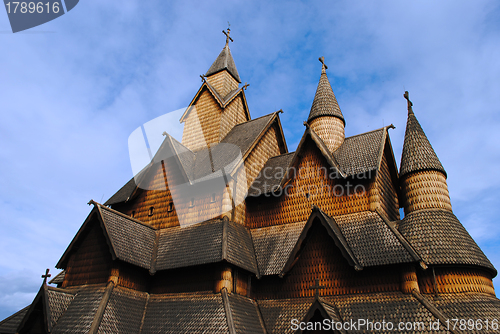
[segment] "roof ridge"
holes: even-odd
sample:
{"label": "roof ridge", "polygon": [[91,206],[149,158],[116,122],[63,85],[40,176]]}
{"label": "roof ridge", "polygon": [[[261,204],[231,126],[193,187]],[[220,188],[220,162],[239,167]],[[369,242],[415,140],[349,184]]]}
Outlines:
{"label": "roof ridge", "polygon": [[366,132],[351,136],[345,138],[345,140],[353,138],[364,135],[379,131],[381,131],[391,127],[392,125],[393,124],[386,126]]}
{"label": "roof ridge", "polygon": [[108,207],[94,201],[95,200],[90,200],[88,204],[92,204],[96,205],[100,208],[102,208],[110,212],[118,215],[122,217],[127,219],[145,226],[151,228],[149,229],[158,230],[158,229],[150,225],[135,218],[133,218],[125,214],[114,209]]}

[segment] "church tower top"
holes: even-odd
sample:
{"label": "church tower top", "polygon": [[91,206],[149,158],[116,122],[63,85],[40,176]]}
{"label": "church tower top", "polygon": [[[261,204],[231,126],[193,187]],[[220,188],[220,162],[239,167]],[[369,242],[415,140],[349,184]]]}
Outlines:
{"label": "church tower top", "polygon": [[412,109],[413,104],[410,100],[408,91],[406,91],[404,96],[408,104],[408,117],[403,148],[400,171],[400,176],[402,177],[410,173],[425,170],[433,170],[441,172],[446,176],[446,172],[441,163],[417,119]]}
{"label": "church tower top", "polygon": [[226,43],[224,47],[214,62],[206,73],[204,77],[208,77],[225,70],[229,72],[234,79],[239,83],[242,83],[240,78],[234,61],[229,48],[229,41],[233,42],[233,40],[230,36],[230,31],[229,27],[226,31],[222,31],[226,36]]}
{"label": "church tower top", "polygon": [[308,119],[308,124],[314,119],[318,117],[325,116],[331,116],[339,118],[345,124],[345,120],[343,116],[327,76],[326,71],[327,67],[324,61],[324,57],[320,57],[319,60],[322,64],[322,70],[320,80],[318,84],[316,92],[310,112]]}

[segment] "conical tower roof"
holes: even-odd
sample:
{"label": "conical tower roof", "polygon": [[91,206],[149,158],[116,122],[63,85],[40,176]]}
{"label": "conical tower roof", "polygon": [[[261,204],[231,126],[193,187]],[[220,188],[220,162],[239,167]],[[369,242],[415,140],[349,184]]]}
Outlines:
{"label": "conical tower roof", "polygon": [[241,81],[234,61],[229,48],[228,42],[233,40],[229,36],[229,28],[227,33],[223,31],[226,35],[226,44],[220,53],[217,58],[206,73],[205,76],[207,77],[223,70],[227,70],[234,78],[239,84]]}
{"label": "conical tower roof", "polygon": [[345,126],[345,121],[327,76],[326,71],[327,67],[324,63],[324,59],[322,56],[320,60],[323,64],[321,76],[318,85],[313,103],[310,112],[309,116],[307,121],[309,122],[315,118],[322,116],[330,116],[337,117],[342,120]]}
{"label": "conical tower roof", "polygon": [[401,177],[409,173],[424,170],[434,170],[442,172],[446,177],[446,172],[443,167],[417,119],[412,109],[412,103],[409,99],[408,92],[405,92],[405,97],[408,101],[408,117],[403,149],[401,161],[400,172]]}

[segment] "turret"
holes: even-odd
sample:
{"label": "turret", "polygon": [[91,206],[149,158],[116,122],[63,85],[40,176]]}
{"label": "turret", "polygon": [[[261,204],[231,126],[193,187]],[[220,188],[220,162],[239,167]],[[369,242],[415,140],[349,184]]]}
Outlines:
{"label": "turret", "polygon": [[335,96],[332,89],[325,70],[328,68],[324,62],[324,56],[319,59],[322,64],[322,70],[320,79],[307,122],[312,130],[319,135],[331,152],[333,152],[344,142],[345,136],[345,121]]}
{"label": "turret", "polygon": [[448,189],[446,181],[447,175],[443,167],[417,119],[412,109],[413,104],[409,99],[409,93],[405,92],[404,96],[408,102],[408,117],[400,168],[400,177],[402,196],[402,202],[404,207],[405,215],[418,210],[436,208],[452,211]]}
{"label": "turret", "polygon": [[222,31],[226,36],[226,44],[217,58],[206,73],[205,75],[207,82],[211,84],[212,86],[223,99],[227,94],[238,88],[238,86],[241,81],[234,61],[229,48],[229,41],[233,41],[229,34],[230,30],[228,27],[227,31]]}

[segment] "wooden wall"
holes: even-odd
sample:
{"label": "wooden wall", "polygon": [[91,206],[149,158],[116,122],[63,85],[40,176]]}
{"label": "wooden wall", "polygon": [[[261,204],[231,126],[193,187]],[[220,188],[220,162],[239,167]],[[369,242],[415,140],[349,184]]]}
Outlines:
{"label": "wooden wall", "polygon": [[223,139],[235,125],[242,123],[247,121],[247,117],[245,113],[243,97],[239,95],[230,102],[225,108],[222,113],[221,120],[220,132],[219,137],[219,142]]}
{"label": "wooden wall", "polygon": [[[336,178],[330,178],[330,171],[328,163],[312,141],[308,140],[299,163],[295,168],[297,177],[291,180],[287,186],[287,190],[280,197],[270,196],[271,197],[261,196],[257,199],[247,199],[247,226],[254,228],[304,221],[308,219],[313,205],[317,206],[330,216],[340,215],[370,210],[369,191],[373,180],[344,180]],[[359,185],[356,193],[354,190],[356,185]],[[345,183],[349,181],[350,187]]]}
{"label": "wooden wall", "polygon": [[92,226],[76,251],[70,255],[66,269],[66,274],[63,282],[62,287],[90,284],[107,283],[110,274],[111,264],[111,254],[105,238],[96,218],[92,221]]}
{"label": "wooden wall", "polygon": [[208,264],[186,268],[182,268],[157,272],[151,279],[151,286],[150,293],[155,293],[159,294],[164,293],[176,293],[202,291],[213,291],[217,274],[218,274],[220,265],[214,264]]}
{"label": "wooden wall", "polygon": [[206,79],[222,98],[223,98],[231,91],[238,88],[238,83],[227,70],[223,70],[219,72],[206,77]]}
{"label": "wooden wall", "polygon": [[393,291],[400,291],[400,274],[397,266],[366,268],[361,271],[356,271],[342,255],[340,249],[336,246],[324,227],[316,222],[309,232],[309,237],[306,242],[297,261],[288,274],[281,278],[277,276],[267,277],[252,281],[252,293],[255,298],[269,299],[282,298],[309,297],[314,295],[314,290],[308,288],[315,284],[315,280],[319,279],[320,285],[325,285],[326,289],[320,290],[320,295],[335,295]]}
{"label": "wooden wall", "polygon": [[417,271],[420,291],[427,294],[439,293],[451,293],[474,292],[481,292],[495,295],[494,288],[492,281],[492,275],[489,273],[480,269],[474,268],[446,267],[436,267],[435,269],[436,285],[434,285],[434,276],[431,268],[424,271],[422,270]]}

